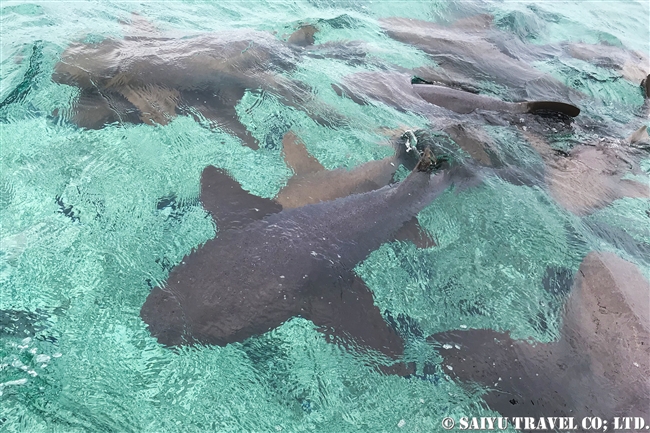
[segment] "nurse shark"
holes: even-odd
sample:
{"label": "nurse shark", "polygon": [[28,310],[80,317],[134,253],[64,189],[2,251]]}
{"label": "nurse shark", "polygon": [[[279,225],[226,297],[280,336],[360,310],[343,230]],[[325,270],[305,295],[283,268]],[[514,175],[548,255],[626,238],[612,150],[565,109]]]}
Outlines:
{"label": "nurse shark", "polygon": [[610,428],[614,427],[613,417],[644,417],[647,424],[650,412],[650,284],[635,265],[609,252],[591,252],[584,259],[577,273],[565,307],[559,342],[531,344],[527,341],[515,340],[507,333],[481,329],[443,332],[428,338],[438,346],[444,359],[442,365],[447,374],[464,382],[473,382],[488,387],[484,399],[490,408],[508,417],[575,417],[575,426],[580,429],[582,417],[600,417],[608,422]]}
{"label": "nurse shark", "polygon": [[[201,202],[214,218],[219,229],[217,236],[188,255],[171,271],[166,284],[152,289],[141,310],[141,316],[153,336],[161,343],[168,346],[201,344],[224,345],[264,333],[297,316],[309,319],[332,340],[365,351],[370,350],[385,355],[389,364],[403,355],[403,343],[399,334],[387,323],[373,300],[372,293],[361,279],[354,274],[353,268],[383,243],[400,238],[412,231],[417,213],[453,184],[457,188],[466,188],[479,183],[480,176],[461,164],[431,175],[436,162],[428,146],[413,171],[401,182],[371,191],[298,207],[284,209],[277,201],[250,195],[223,171],[211,166],[204,170],[201,179]],[[407,373],[403,365],[396,370]]]}
{"label": "nurse shark", "polygon": [[285,104],[305,110],[313,118],[324,125],[336,120],[332,110],[316,101],[309,87],[303,83],[285,77],[280,73],[295,68],[305,47],[314,43],[315,27],[303,25],[284,42],[271,33],[246,29],[238,29],[190,35],[161,34],[141,16],[134,15],[125,30],[127,34],[123,39],[106,39],[98,43],[74,43],[63,52],[52,76],[54,82],[78,87],[81,91],[74,107],[68,115],[73,123],[81,127],[96,129],[113,122],[143,123],[164,125],[178,114],[191,115],[196,119],[224,129],[240,138],[244,144],[255,149],[259,146],[234,109],[247,91],[261,91],[276,95]]}
{"label": "nurse shark", "polygon": [[[568,152],[560,151],[552,148],[543,131],[518,125],[521,134],[543,159],[545,164],[541,177],[545,182],[551,194],[559,204],[576,215],[584,216],[622,197],[650,198],[650,189],[641,162],[647,155],[646,151],[650,146],[650,138],[647,131],[647,125],[643,125],[626,138],[618,138],[596,135],[596,138],[586,138]],[[640,111],[647,121],[650,104],[648,85],[648,76],[641,83],[641,90],[646,100]],[[624,128],[629,130],[638,126],[636,119]],[[640,176],[635,179],[632,175]]]}
{"label": "nurse shark", "polygon": [[400,42],[414,46],[425,52],[437,63],[437,67],[422,67],[415,70],[416,75],[430,81],[471,91],[478,91],[479,81],[491,82],[499,86],[503,86],[511,97],[527,99],[560,99],[568,98],[569,102],[579,99],[581,95],[549,75],[531,66],[532,62],[555,55],[557,50],[547,53],[540,53],[538,48],[533,49],[514,40],[513,36],[492,27],[492,15],[484,14],[461,19],[448,26],[421,20],[396,17],[384,18],[380,20],[380,24],[388,36]]}
{"label": "nurse shark", "polygon": [[[571,118],[579,115],[580,109],[572,104],[556,101],[536,101],[510,102],[454,88],[429,84],[412,84],[410,74],[395,72],[368,72],[351,75],[331,87],[342,97],[347,97],[360,104],[379,102],[402,111],[411,111],[427,117],[435,128],[443,131],[480,164],[497,168],[511,179],[514,171],[502,169],[503,165],[518,164],[517,160],[504,161],[502,153],[483,129],[484,124],[515,127],[546,164],[538,164],[525,170],[526,176],[516,175],[519,183],[545,185],[560,205],[579,215],[585,215],[622,197],[650,197],[648,184],[627,178],[631,174],[643,174],[637,162],[639,149],[647,148],[650,142],[645,124],[626,139],[608,138],[609,125],[596,125],[588,119],[576,121],[576,129],[602,133],[597,140],[580,138],[580,143],[569,152],[561,152],[552,148],[548,139],[551,132],[561,130],[568,134],[575,134]],[[646,101],[643,110],[648,111],[648,78],[641,82],[641,89]]]}

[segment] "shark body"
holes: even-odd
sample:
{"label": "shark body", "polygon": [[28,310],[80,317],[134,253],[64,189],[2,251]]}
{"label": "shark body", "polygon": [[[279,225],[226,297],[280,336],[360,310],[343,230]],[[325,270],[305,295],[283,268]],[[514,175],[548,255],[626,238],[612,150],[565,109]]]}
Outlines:
{"label": "shark body", "polygon": [[432,176],[429,172],[432,163],[429,149],[413,171],[403,182],[364,193],[285,210],[275,201],[250,195],[225,173],[213,167],[205,168],[201,180],[203,205],[214,217],[219,228],[218,236],[193,252],[172,270],[165,286],[154,288],[142,307],[141,316],[159,342],[169,346],[197,343],[223,345],[267,332],[297,315],[309,319],[330,337],[379,352],[394,359],[402,355],[403,345],[400,336],[387,324],[378,308],[374,305],[372,293],[354,273],[353,268],[383,243],[400,237],[400,232],[408,230],[417,213],[429,204],[451,184],[473,183],[474,176],[461,166]]}
{"label": "shark body", "polygon": [[650,291],[650,285],[635,265],[622,259],[611,253],[591,252],[583,259],[564,309],[563,322],[559,341],[552,343],[531,343],[512,339],[508,334],[487,330],[450,331],[429,337],[443,346],[440,353],[449,374],[465,382],[475,382],[489,388],[484,398],[489,407],[505,416],[552,417],[574,417],[578,420],[588,416],[599,416],[613,425],[613,417],[632,416],[648,417],[650,413]]}
{"label": "shark body", "polygon": [[438,67],[421,67],[415,71],[419,77],[442,84],[473,91],[477,91],[478,79],[504,86],[513,98],[526,99],[578,99],[580,95],[552,77],[529,65],[535,60],[541,60],[549,55],[545,53],[531,52],[506,34],[495,29],[492,24],[493,16],[485,14],[468,17],[446,26],[422,20],[393,17],[381,19],[380,24],[388,36],[400,42],[414,46],[425,52],[437,63]]}
{"label": "shark body", "polygon": [[[111,122],[130,123],[166,124],[177,115],[184,114],[231,132],[252,148],[257,149],[259,145],[240,121],[235,108],[247,90],[273,93],[285,104],[303,109],[313,118],[322,123],[327,123],[327,109],[312,103],[313,96],[306,84],[281,76],[281,72],[293,69],[298,63],[303,46],[313,43],[313,27],[306,26],[296,31],[286,44],[270,33],[245,29],[195,35],[166,37],[148,29],[143,33],[121,39],[107,39],[98,43],[74,43],[63,52],[52,77],[55,82],[80,88],[80,95],[69,115],[72,122],[81,127],[97,129]],[[150,25],[140,23],[136,28],[145,27]]]}

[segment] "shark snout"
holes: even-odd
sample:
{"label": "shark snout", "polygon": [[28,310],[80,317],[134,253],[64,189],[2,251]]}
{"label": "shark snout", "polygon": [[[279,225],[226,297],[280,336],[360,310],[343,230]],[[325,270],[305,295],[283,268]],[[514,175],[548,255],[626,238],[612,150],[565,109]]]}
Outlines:
{"label": "shark snout", "polygon": [[141,309],[140,315],[142,319],[147,325],[152,336],[156,338],[158,342],[166,346],[176,346],[186,343],[187,330],[182,309],[176,297],[171,293],[156,287],[150,293]]}

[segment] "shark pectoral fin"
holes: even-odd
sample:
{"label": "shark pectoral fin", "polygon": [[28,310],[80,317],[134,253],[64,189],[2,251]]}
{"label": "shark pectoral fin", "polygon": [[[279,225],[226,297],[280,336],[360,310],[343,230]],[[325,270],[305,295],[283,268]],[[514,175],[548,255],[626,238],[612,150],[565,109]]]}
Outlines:
{"label": "shark pectoral fin", "polygon": [[111,107],[105,98],[101,96],[98,92],[89,90],[81,92],[73,108],[69,111],[59,110],[58,115],[68,119],[81,128],[94,129],[99,129],[107,124],[119,121],[119,117]]}
{"label": "shark pectoral fin", "polygon": [[462,331],[449,331],[430,336],[427,340],[439,348],[439,354],[443,357],[442,370],[450,376],[463,382],[472,382],[488,388],[488,392],[483,397],[489,407],[505,416],[557,416],[567,412],[563,416],[568,416],[570,409],[555,385],[551,376],[536,366],[535,361],[541,366],[553,363],[546,345],[540,344],[533,346],[524,341],[515,341],[507,334],[485,329],[474,329]]}
{"label": "shark pectoral fin", "polygon": [[283,154],[286,164],[293,170],[294,174],[299,175],[323,171],[324,167],[319,163],[317,159],[310,155],[307,150],[304,143],[291,130],[284,135],[282,140],[283,148]]}
{"label": "shark pectoral fin", "polygon": [[124,34],[124,38],[128,40],[136,40],[145,37],[151,38],[159,35],[158,30],[154,24],[142,16],[135,12],[132,12],[129,21],[119,20]]}
{"label": "shark pectoral fin", "polygon": [[487,170],[487,173],[492,173],[505,181],[513,185],[534,187],[544,183],[544,177],[543,172],[532,170],[529,173],[516,167],[503,167],[490,170]]}
{"label": "shark pectoral fin", "polygon": [[517,105],[523,107],[521,112],[534,114],[540,112],[557,112],[573,117],[580,115],[580,109],[574,105],[562,102],[552,101],[529,101],[521,103],[517,103]]}
{"label": "shark pectoral fin", "polygon": [[[390,327],[375,304],[372,293],[362,280],[354,274],[336,280],[326,277],[312,279],[307,289],[310,297],[306,302],[307,317],[324,333],[330,338],[358,352],[362,353],[369,349],[379,352],[393,360],[399,358],[403,353],[404,347],[402,339],[398,333]],[[379,360],[379,364],[387,364]],[[400,371],[391,371],[398,374]]]}
{"label": "shark pectoral fin", "polygon": [[203,171],[201,178],[201,201],[205,209],[213,216],[220,230],[239,227],[256,220],[259,220],[270,214],[282,211],[282,206],[272,200],[253,195],[242,189],[238,183],[222,170],[212,166],[207,166]]}
{"label": "shark pectoral fin", "polygon": [[96,129],[100,129],[107,124],[117,122],[124,123],[122,122],[140,123],[137,107],[135,107],[118,93],[107,92],[102,94],[92,88],[81,92],[73,109],[62,115],[81,128]]}
{"label": "shark pectoral fin", "polygon": [[363,106],[368,105],[368,102],[364,99],[348,89],[347,87],[341,84],[337,84],[331,83],[331,87],[339,97],[344,98],[348,98],[357,104]]}
{"label": "shark pectoral fin", "polygon": [[234,135],[241,140],[244,145],[254,150],[259,149],[259,144],[246,127],[240,120],[235,107],[244,94],[245,90],[239,86],[233,85],[223,89],[219,89],[219,93],[192,91],[183,91],[181,94],[181,100],[180,111],[185,114],[189,114],[198,121],[207,121],[211,127],[218,127]]}
{"label": "shark pectoral fin", "polygon": [[621,179],[620,183],[620,187],[616,198],[630,197],[633,198],[650,198],[650,187],[647,182],[639,182],[634,180],[628,179]]}
{"label": "shark pectoral fin", "polygon": [[144,87],[137,87],[125,86],[120,89],[120,93],[132,104],[140,110],[140,118],[142,122],[151,125],[155,124],[166,125],[172,118],[176,116],[176,106],[180,98],[180,93],[176,90],[154,85],[149,85]]}
{"label": "shark pectoral fin", "polygon": [[475,160],[485,166],[500,166],[501,162],[495,153],[491,149],[492,140],[485,131],[472,127],[467,127],[462,124],[455,124],[444,129],[444,132],[450,136],[454,142],[470,155]]}
{"label": "shark pectoral fin", "polygon": [[403,225],[395,235],[393,240],[404,241],[409,241],[416,245],[419,248],[429,248],[434,247],[438,244],[431,236],[426,229],[422,228],[419,224],[417,217],[414,216],[413,218]]}

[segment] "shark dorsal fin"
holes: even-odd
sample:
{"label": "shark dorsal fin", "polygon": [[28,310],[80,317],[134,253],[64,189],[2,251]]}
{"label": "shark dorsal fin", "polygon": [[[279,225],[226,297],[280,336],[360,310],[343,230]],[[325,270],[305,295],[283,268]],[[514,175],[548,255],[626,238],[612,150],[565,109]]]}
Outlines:
{"label": "shark dorsal fin", "polygon": [[636,143],[646,144],[650,143],[650,138],[647,129],[647,125],[644,125],[638,129],[627,138],[627,141],[631,144],[638,144]]}
{"label": "shark dorsal fin", "polygon": [[290,44],[298,46],[303,47],[314,45],[315,40],[314,36],[318,31],[318,29],[312,25],[307,24],[299,27],[295,32],[291,34],[287,41]]}
{"label": "shark dorsal fin", "polygon": [[451,25],[452,27],[460,29],[467,30],[475,31],[489,29],[492,25],[494,21],[494,16],[490,14],[478,14],[456,20]]}
{"label": "shark dorsal fin", "polygon": [[240,227],[253,221],[261,219],[270,214],[282,211],[282,206],[272,200],[253,195],[242,189],[240,185],[224,171],[213,166],[208,166],[203,171],[201,178],[201,201],[204,207],[214,218],[220,230]]}
{"label": "shark dorsal fin", "polygon": [[324,167],[312,156],[308,153],[304,143],[292,132],[290,131],[284,135],[282,142],[283,146],[283,155],[286,163],[293,171],[296,175],[300,175],[322,171],[324,170]]}
{"label": "shark dorsal fin", "polygon": [[155,37],[159,36],[159,32],[155,25],[141,15],[135,12],[133,12],[128,20],[120,20],[124,34],[125,39],[136,39],[144,37]]}

